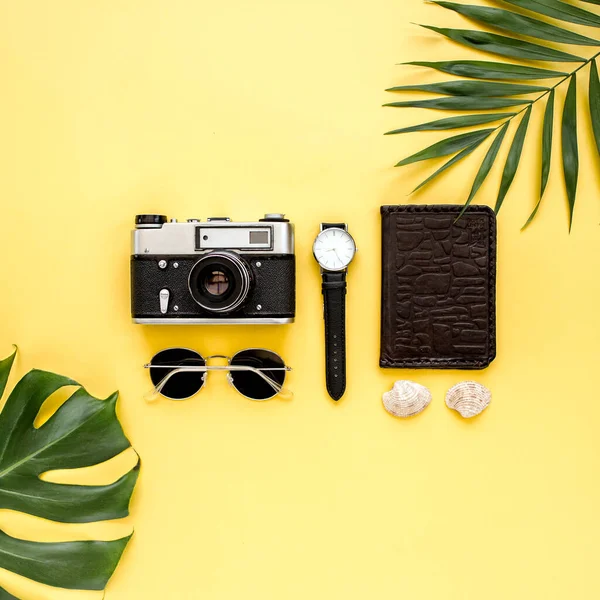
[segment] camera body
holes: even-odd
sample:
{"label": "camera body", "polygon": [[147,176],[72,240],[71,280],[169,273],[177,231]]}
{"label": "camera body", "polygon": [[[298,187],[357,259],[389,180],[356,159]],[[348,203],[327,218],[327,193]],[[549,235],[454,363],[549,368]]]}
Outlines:
{"label": "camera body", "polygon": [[197,219],[189,219],[185,222],[168,221],[165,215],[145,214],[136,216],[136,227],[132,233],[131,272],[131,307],[133,322],[141,324],[285,324],[295,321],[295,262],[293,225],[281,214],[268,214],[257,222],[233,222],[227,217],[215,217],[203,222]]}

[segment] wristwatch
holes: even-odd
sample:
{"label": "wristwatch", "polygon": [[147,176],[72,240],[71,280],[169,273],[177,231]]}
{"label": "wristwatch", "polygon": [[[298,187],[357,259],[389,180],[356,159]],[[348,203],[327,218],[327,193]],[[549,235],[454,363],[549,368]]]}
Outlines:
{"label": "wristwatch", "polygon": [[357,249],[354,240],[348,231],[347,225],[343,223],[321,223],[320,231],[313,245],[313,254],[321,268],[322,280],[322,291],[324,304],[325,344],[326,368],[326,380],[327,390],[332,399],[337,401],[344,395],[346,384],[345,306],[346,284],[346,277],[348,266],[353,259]]}

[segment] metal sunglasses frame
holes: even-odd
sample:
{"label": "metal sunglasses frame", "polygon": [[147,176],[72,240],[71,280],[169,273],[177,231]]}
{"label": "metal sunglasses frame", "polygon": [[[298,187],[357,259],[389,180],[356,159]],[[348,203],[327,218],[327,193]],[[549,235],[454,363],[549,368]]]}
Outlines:
{"label": "metal sunglasses frame", "polygon": [[[293,369],[286,365],[282,357],[274,351],[264,348],[251,347],[240,350],[232,356],[217,354],[205,357],[195,350],[184,347],[170,347],[157,352],[154,356],[166,350],[187,350],[195,353],[206,362],[212,359],[227,359],[227,365],[199,365],[187,366],[179,364],[165,365],[154,365],[150,362],[143,365],[145,369],[152,369],[169,368],[173,370],[157,383],[154,387],[145,397],[148,401],[154,401],[159,394],[172,401],[182,401],[191,398],[202,390],[207,380],[207,374],[211,371],[228,371],[227,379],[230,385],[242,396],[250,400],[259,402],[269,400],[278,395],[291,397],[292,393],[262,371],[282,371],[289,372]],[[203,372],[202,385],[198,391],[191,395],[184,398],[171,398],[162,394],[162,390],[170,379],[176,374],[183,372]],[[275,390],[273,395],[263,399],[252,398],[244,394],[235,386],[230,372],[249,371],[257,374]],[[230,365],[233,358],[244,351],[259,350],[269,352],[277,356],[285,367],[259,368],[242,365]]]}

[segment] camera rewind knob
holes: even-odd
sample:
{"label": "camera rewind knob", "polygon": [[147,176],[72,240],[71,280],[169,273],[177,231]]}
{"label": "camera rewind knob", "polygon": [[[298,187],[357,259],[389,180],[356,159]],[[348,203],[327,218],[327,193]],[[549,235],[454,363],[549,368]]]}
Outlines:
{"label": "camera rewind knob", "polygon": [[258,221],[263,222],[289,222],[289,220],[285,218],[285,215],[281,213],[267,213],[263,218]]}
{"label": "camera rewind knob", "polygon": [[136,228],[160,228],[167,221],[167,217],[165,215],[153,214],[140,214],[135,217]]}

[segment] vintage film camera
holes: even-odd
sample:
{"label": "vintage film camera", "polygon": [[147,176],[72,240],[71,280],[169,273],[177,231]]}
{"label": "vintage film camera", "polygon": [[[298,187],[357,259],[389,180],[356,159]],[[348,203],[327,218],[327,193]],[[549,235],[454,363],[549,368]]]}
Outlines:
{"label": "vintage film camera", "polygon": [[145,214],[136,216],[136,227],[132,234],[131,273],[131,306],[133,322],[141,324],[285,324],[295,321],[295,265],[293,225],[281,214],[268,214],[257,222],[232,222],[228,217],[210,218],[203,222],[197,219],[189,219],[185,222],[168,221],[164,215]]}

